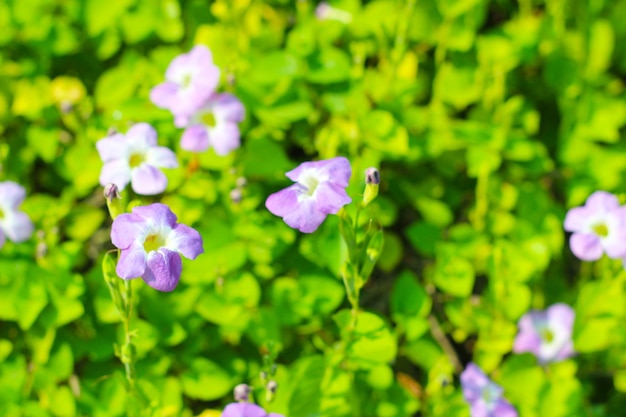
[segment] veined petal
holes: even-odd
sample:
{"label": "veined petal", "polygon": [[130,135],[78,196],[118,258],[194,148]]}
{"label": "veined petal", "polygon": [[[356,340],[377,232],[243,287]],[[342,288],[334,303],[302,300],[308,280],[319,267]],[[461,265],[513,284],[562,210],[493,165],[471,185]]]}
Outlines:
{"label": "veined petal", "polygon": [[116,159],[105,163],[101,171],[99,179],[101,185],[105,186],[109,184],[115,184],[118,188],[121,192],[131,180],[131,170],[127,160],[123,159]]}
{"label": "veined petal", "polygon": [[12,181],[5,181],[0,183],[0,207],[4,208],[7,211],[12,211],[17,209],[21,205],[25,198],[26,194],[24,187]]}
{"label": "veined petal", "polygon": [[141,149],[147,150],[152,147],[157,145],[157,133],[155,129],[150,124],[146,123],[137,123],[132,126],[127,132],[125,136],[127,141],[133,145],[136,150]]}
{"label": "veined petal", "polygon": [[145,164],[133,170],[131,176],[131,183],[133,191],[142,195],[152,195],[161,193],[167,188],[167,178],[160,170],[153,166]]}
{"label": "veined petal", "polygon": [[165,82],[154,87],[150,92],[150,100],[157,106],[165,109],[169,109],[172,102],[176,97],[178,90],[178,84],[171,82]]}
{"label": "veined petal", "polygon": [[146,154],[146,163],[153,166],[157,167],[166,168],[174,168],[178,167],[178,162],[175,154],[170,148],[157,146],[149,149]]}
{"label": "veined petal", "polygon": [[237,124],[229,122],[222,122],[209,131],[209,142],[217,154],[223,156],[240,147],[240,132]]}
{"label": "veined petal", "polygon": [[182,270],[182,263],[180,255],[176,252],[171,251],[165,248],[160,249],[149,253],[147,259],[147,267],[145,272],[142,277],[148,285],[160,291],[168,292],[173,290],[178,284]]}
{"label": "veined petal", "polygon": [[221,417],[268,417],[263,408],[255,404],[244,402],[239,403],[232,403],[227,405],[224,409],[222,413]]}
{"label": "veined petal", "polygon": [[197,152],[201,152],[207,150],[209,146],[209,139],[208,135],[207,130],[203,125],[195,124],[185,129],[181,138],[181,148],[188,151]]}
{"label": "veined petal", "polygon": [[596,235],[583,233],[574,233],[570,238],[570,247],[575,256],[582,260],[589,261],[599,260],[602,257],[603,251],[600,238]]}
{"label": "veined petal", "polygon": [[144,219],[150,224],[150,227],[159,230],[168,229],[172,229],[176,226],[177,217],[166,204],[159,203],[154,203],[147,206],[137,206],[132,209],[132,213]]}
{"label": "veined petal", "polygon": [[34,226],[31,220],[25,213],[18,211],[6,213],[6,216],[0,222],[5,235],[14,242],[22,242],[30,238],[34,230]]}
{"label": "veined petal", "polygon": [[123,213],[116,217],[111,228],[111,239],[113,244],[118,248],[123,250],[128,248],[135,243],[139,244],[143,244],[142,238],[143,239],[149,227],[149,225],[146,219],[134,213]]}
{"label": "veined petal", "polygon": [[169,235],[166,244],[167,248],[178,252],[189,259],[194,259],[199,255],[204,252],[202,238],[200,234],[194,229],[183,224],[176,224]]}
{"label": "veined petal", "polygon": [[122,158],[126,158],[128,153],[128,145],[124,139],[124,135],[117,133],[118,134],[111,135],[101,139],[96,143],[96,147],[103,162],[107,162]]}
{"label": "veined petal", "polygon": [[132,279],[140,277],[145,273],[146,267],[146,253],[143,247],[143,244],[135,244],[125,250],[122,250],[116,268],[117,275],[124,279]]}

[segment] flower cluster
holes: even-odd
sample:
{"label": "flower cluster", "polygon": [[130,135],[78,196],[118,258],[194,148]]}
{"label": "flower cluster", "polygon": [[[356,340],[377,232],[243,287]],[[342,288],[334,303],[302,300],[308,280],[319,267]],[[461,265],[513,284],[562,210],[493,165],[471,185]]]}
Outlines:
{"label": "flower cluster", "polygon": [[626,253],[626,207],[621,207],[616,196],[604,191],[597,191],[589,196],[584,206],[573,208],[566,215],[564,223],[564,229],[572,233],[570,240],[570,247],[575,256],[582,260],[591,261],[601,258],[605,252],[610,258],[619,259],[626,259]]}
{"label": "flower cluster", "polygon": [[503,397],[503,389],[488,378],[482,370],[478,366],[473,363],[469,363],[461,374],[460,378],[461,382],[464,399],[469,403],[472,417],[518,417],[516,409]]}
{"label": "flower cluster", "polygon": [[0,182],[0,248],[3,246],[7,238],[14,242],[22,242],[26,240],[32,235],[34,227],[30,219],[26,214],[18,209],[24,200],[26,195],[25,189],[17,183],[10,181]]}
{"label": "flower cluster", "polygon": [[181,139],[181,147],[192,152],[202,152],[212,147],[218,155],[226,155],[240,146],[240,133],[238,125],[245,117],[245,110],[239,99],[232,94],[216,92],[220,76],[220,69],[214,64],[210,50],[202,45],[196,45],[189,53],[178,56],[170,64],[166,72],[166,81],[152,89],[150,96],[153,103],[162,108],[170,110],[173,114],[176,126],[185,129]]}

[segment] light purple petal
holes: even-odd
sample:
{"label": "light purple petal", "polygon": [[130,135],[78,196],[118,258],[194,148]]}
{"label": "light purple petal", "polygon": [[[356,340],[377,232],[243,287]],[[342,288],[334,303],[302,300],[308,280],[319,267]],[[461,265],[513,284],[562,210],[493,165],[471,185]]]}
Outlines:
{"label": "light purple petal", "polygon": [[[124,213],[117,216],[114,220],[111,229],[111,239],[113,244],[120,249],[126,249],[142,238],[149,226],[147,220],[135,213]],[[139,244],[143,244],[143,242],[139,242]]]}
{"label": "light purple petal", "polygon": [[145,219],[150,223],[151,227],[161,230],[162,229],[170,229],[175,227],[177,219],[177,217],[166,204],[158,203],[154,203],[147,206],[137,206],[132,209],[132,213]]}
{"label": "light purple petal", "polygon": [[146,269],[146,254],[142,243],[133,245],[127,249],[122,251],[116,267],[116,271],[119,277],[126,279],[130,279],[137,278],[143,275]]}
{"label": "light purple petal", "polygon": [[145,164],[133,170],[131,176],[131,183],[133,191],[141,195],[152,195],[161,193],[167,188],[167,178],[160,170],[153,166]]}
{"label": "light purple petal", "polygon": [[271,194],[266,200],[266,208],[272,213],[277,216],[283,217],[297,208],[298,202],[298,192],[301,188],[299,184],[295,184],[275,193]]}
{"label": "light purple petal", "polygon": [[594,213],[590,213],[589,209],[585,207],[576,207],[569,210],[566,215],[564,222],[564,230],[571,232],[575,232],[585,230],[590,220]]}
{"label": "light purple petal", "polygon": [[184,128],[188,127],[191,122],[191,120],[192,114],[174,114],[174,125],[178,128]]}
{"label": "light purple petal", "polygon": [[178,167],[178,162],[175,153],[170,149],[166,147],[160,147],[156,146],[149,149],[146,154],[146,163],[153,166],[157,167],[166,168],[174,168]]}
{"label": "light purple petal", "polygon": [[215,150],[216,154],[223,156],[240,147],[240,132],[237,124],[228,122],[223,122],[225,123],[218,124],[215,128],[211,129],[209,139],[210,143]]}
{"label": "light purple petal", "polygon": [[176,98],[178,90],[178,84],[171,82],[165,82],[158,85],[153,88],[150,93],[150,100],[157,106],[161,108],[169,109],[171,104]]}
{"label": "light purple petal", "polygon": [[490,384],[490,380],[478,366],[471,362],[466,365],[465,370],[461,373],[460,378],[464,398],[469,402],[473,402],[480,398],[482,393],[482,390]]}
{"label": "light purple petal", "polygon": [[224,409],[222,413],[221,417],[266,417],[267,415],[262,407],[255,404],[244,402],[239,403],[232,403],[227,405]]}
{"label": "light purple petal", "polygon": [[518,415],[517,410],[505,399],[500,397],[497,401],[491,415],[494,417],[517,417]]}
{"label": "light purple petal", "polygon": [[271,413],[267,416],[270,417],[285,417],[284,415],[276,413]]}
{"label": "light purple petal", "polygon": [[547,319],[551,326],[557,326],[563,329],[566,329],[569,334],[571,334],[574,324],[575,317],[575,313],[573,309],[568,305],[564,303],[558,303],[549,307],[546,311]]}
{"label": "light purple petal", "polygon": [[574,233],[570,238],[570,247],[575,256],[584,261],[592,261],[600,259],[602,257],[603,251],[600,238],[596,235],[583,233]]}
{"label": "light purple petal", "polygon": [[180,253],[188,259],[194,259],[199,255],[204,252],[202,238],[200,234],[194,229],[183,224],[177,224],[168,237],[167,242],[167,247]]}
{"label": "light purple petal", "polygon": [[106,162],[125,157],[127,153],[128,145],[124,139],[124,135],[118,133],[103,138],[96,142],[96,147],[99,153],[100,157],[103,162]]}
{"label": "light purple petal", "polygon": [[189,65],[201,69],[205,69],[210,66],[214,65],[213,60],[212,54],[209,48],[204,45],[200,44],[195,46],[188,52],[189,60]]}
{"label": "light purple petal", "polygon": [[316,202],[313,198],[307,198],[302,200],[301,200],[294,210],[283,216],[283,220],[291,227],[296,229],[304,233],[312,233],[320,226],[327,216],[327,214],[318,210]]}
{"label": "light purple petal", "polygon": [[5,236],[1,228],[0,229],[0,247],[1,249],[4,245],[6,241],[6,240]]}
{"label": "light purple petal", "polygon": [[241,122],[245,117],[245,109],[241,101],[235,96],[229,93],[225,93],[221,94],[217,94],[211,98],[213,105],[213,111],[217,119],[220,120],[236,123]]}
{"label": "light purple petal", "polygon": [[301,164],[296,168],[286,173],[287,177],[294,181],[298,181],[301,175],[310,170],[318,171],[318,177],[327,177],[327,180],[347,188],[351,174],[351,167],[349,161],[344,157],[336,157],[331,159],[311,162],[305,162]]}
{"label": "light purple petal", "polygon": [[471,402],[467,401],[470,403],[471,415],[471,417],[493,417],[490,412],[488,408],[486,403],[481,399],[476,400],[478,401]]}
{"label": "light purple petal", "polygon": [[348,204],[352,201],[345,191],[345,189],[335,184],[329,183],[327,184],[320,184],[317,188],[315,194],[318,210],[327,214],[336,214],[344,205]]}
{"label": "light purple petal", "polygon": [[123,159],[116,159],[105,163],[101,171],[99,179],[101,185],[105,186],[109,184],[115,184],[120,192],[127,186],[131,179],[131,170],[127,160]]}
{"label": "light purple petal", "polygon": [[564,360],[573,356],[577,353],[574,349],[573,341],[569,339],[557,354],[554,359],[558,361]]}
{"label": "light purple petal", "polygon": [[523,330],[519,332],[516,336],[514,341],[513,352],[518,353],[530,352],[537,356],[539,353],[542,341],[540,335],[534,330]]}
{"label": "light purple petal", "polygon": [[12,181],[5,181],[0,183],[0,207],[3,207],[4,209],[12,211],[17,209],[21,205],[24,200],[26,196],[26,192],[24,188],[20,185]]}
{"label": "light purple petal", "polygon": [[586,207],[595,212],[608,212],[619,207],[619,202],[618,198],[614,195],[610,193],[603,191],[596,191],[590,195],[586,201],[585,206]]}
{"label": "light purple petal", "polygon": [[137,123],[132,126],[127,132],[125,136],[126,140],[137,145],[142,148],[150,148],[157,145],[157,133],[155,129],[150,124],[146,123]]}
{"label": "light purple petal", "polygon": [[208,149],[209,145],[209,139],[208,135],[207,130],[204,126],[198,124],[188,127],[183,133],[181,140],[181,148],[189,151],[196,152],[202,152]]}
{"label": "light purple petal", "polygon": [[34,226],[29,217],[25,213],[18,211],[12,211],[14,212],[5,213],[5,217],[1,220],[0,224],[6,236],[7,237],[14,242],[22,242],[30,238],[33,232]]}
{"label": "light purple petal", "polygon": [[178,88],[184,77],[190,73],[189,69],[190,65],[190,53],[181,54],[174,58],[171,62],[166,70],[165,76],[167,80],[173,83]]}
{"label": "light purple petal", "polygon": [[182,262],[179,254],[164,248],[155,251],[151,251],[148,255],[147,260],[147,267],[142,277],[149,286],[160,291],[168,292],[173,290],[178,284],[182,270]]}

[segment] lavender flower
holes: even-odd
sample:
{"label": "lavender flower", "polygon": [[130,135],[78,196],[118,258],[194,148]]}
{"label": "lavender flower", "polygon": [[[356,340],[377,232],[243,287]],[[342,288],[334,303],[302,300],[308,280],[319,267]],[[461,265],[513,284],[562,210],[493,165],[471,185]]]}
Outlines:
{"label": "lavender flower", "polygon": [[264,409],[259,406],[255,404],[244,402],[240,402],[238,403],[232,403],[227,405],[224,409],[221,417],[284,417],[283,415],[275,413],[266,413]]}
{"label": "lavender flower", "polygon": [[566,304],[558,303],[543,311],[531,311],[524,315],[518,323],[519,332],[515,338],[513,352],[518,353],[529,352],[535,355],[541,364],[563,360],[575,354],[573,346],[572,335],[575,314],[572,308]]}
{"label": "lavender flower", "polygon": [[570,247],[575,256],[582,260],[591,261],[599,259],[604,252],[611,258],[626,258],[626,208],[620,206],[617,197],[607,192],[601,191],[595,191],[587,200],[584,206],[573,208],[567,213],[564,223],[565,230],[573,233],[570,239]]}
{"label": "lavender flower", "polygon": [[175,154],[169,148],[157,146],[157,134],[154,128],[146,123],[139,123],[132,126],[125,135],[116,133],[100,140],[95,144],[104,163],[100,176],[100,183],[103,187],[114,183],[119,190],[123,190],[130,181],[134,193],[145,195],[151,195],[163,192],[167,186],[167,177],[157,168],[174,168],[178,166]]}
{"label": "lavender flower", "polygon": [[232,94],[225,93],[212,95],[195,113],[188,118],[179,116],[177,123],[183,123],[187,128],[182,135],[181,145],[183,149],[195,152],[202,152],[212,146],[218,155],[225,155],[240,146],[240,133],[238,125],[244,118],[245,110],[240,100]]}
{"label": "lavender flower", "polygon": [[167,205],[156,203],[148,206],[140,206],[132,208],[132,213],[121,214],[115,218],[112,226],[111,237],[113,244],[121,250],[121,255],[117,264],[116,271],[119,276],[124,279],[130,279],[141,277],[150,286],[160,291],[171,291],[177,286],[182,270],[181,254],[187,258],[194,259],[204,251],[201,236],[197,231],[185,225],[176,223],[177,218]]}
{"label": "lavender flower", "polygon": [[266,201],[266,206],[270,212],[281,217],[291,227],[306,233],[314,232],[326,218],[328,214],[336,214],[340,208],[351,202],[351,198],[347,195],[345,189],[348,185],[351,174],[351,167],[349,161],[342,156],[330,159],[313,162],[304,162],[296,168],[286,173],[287,177],[297,183],[269,196]]}
{"label": "lavender flower", "polygon": [[159,107],[168,109],[177,117],[188,117],[195,113],[209,98],[214,92],[218,84],[220,76],[220,70],[213,62],[212,55],[209,49],[202,45],[196,45],[189,53],[179,55],[171,62],[166,71],[166,81],[152,89],[150,96],[151,101]]}
{"label": "lavender flower", "polygon": [[469,403],[471,411],[471,417],[517,417],[518,414],[514,407],[503,397],[503,389],[488,378],[478,366],[470,362],[460,376],[463,393],[465,400]]}
{"label": "lavender flower", "polygon": [[19,210],[19,207],[25,199],[26,193],[24,188],[15,182],[10,181],[0,182],[0,248],[3,246],[7,238],[15,242],[21,242],[27,240],[33,233],[34,227],[30,219],[26,214]]}

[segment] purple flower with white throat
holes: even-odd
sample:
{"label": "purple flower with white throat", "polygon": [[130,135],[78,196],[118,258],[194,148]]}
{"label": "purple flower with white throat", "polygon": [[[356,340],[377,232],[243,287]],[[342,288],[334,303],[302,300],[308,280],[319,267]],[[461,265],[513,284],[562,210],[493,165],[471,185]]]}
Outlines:
{"label": "purple flower with white throat", "polygon": [[154,128],[146,123],[139,123],[132,126],[126,134],[115,133],[100,140],[95,144],[104,163],[100,176],[100,184],[104,186],[115,184],[119,190],[123,190],[130,181],[134,193],[144,195],[152,195],[162,193],[167,188],[167,177],[157,168],[176,168],[178,164],[175,154],[169,148],[157,146],[157,134]]}
{"label": "purple flower with white throat", "polygon": [[30,219],[26,214],[19,210],[19,207],[25,199],[26,193],[24,188],[15,182],[9,181],[0,182],[0,248],[3,246],[7,238],[16,243],[22,242],[28,239],[33,234],[34,227]]}
{"label": "purple flower with white throat", "polygon": [[268,413],[261,407],[255,404],[250,403],[246,402],[239,402],[237,403],[232,403],[227,405],[224,409],[221,417],[284,417],[283,415],[275,413]]}
{"label": "purple flower with white throat", "polygon": [[160,291],[172,291],[178,284],[182,270],[181,254],[189,259],[194,259],[204,251],[201,235],[191,227],[178,223],[176,215],[165,204],[155,203],[150,205],[134,207],[131,213],[119,214],[112,223],[111,238],[114,245],[122,251],[116,267],[117,274],[124,279],[130,279],[141,277],[150,286]]}
{"label": "purple flower with white throat", "polygon": [[471,413],[471,417],[518,417],[516,409],[503,397],[503,389],[488,378],[482,370],[478,366],[473,363],[469,363],[461,374],[460,378],[464,398],[470,406]]}
{"label": "purple flower with white throat", "polygon": [[582,260],[591,261],[599,259],[604,252],[611,258],[626,258],[626,208],[620,206],[617,197],[607,192],[597,191],[590,195],[584,206],[570,209],[567,214],[564,223],[564,229],[573,233],[570,239],[570,247],[575,256]]}
{"label": "purple flower with white throat", "polygon": [[177,117],[188,117],[196,112],[214,92],[219,82],[220,70],[213,62],[212,54],[208,48],[202,45],[197,45],[188,53],[179,55],[171,62],[166,71],[166,81],[153,88],[150,94],[151,101],[159,107],[169,109]]}
{"label": "purple flower with white throat", "polygon": [[349,161],[342,156],[330,159],[313,162],[304,162],[296,168],[286,173],[287,177],[297,183],[269,196],[266,201],[266,206],[270,212],[283,218],[286,224],[305,233],[312,233],[317,229],[329,214],[335,214],[345,205],[351,202],[351,198],[347,194],[345,190],[348,185],[351,174],[351,167]]}
{"label": "purple flower with white throat", "polygon": [[178,118],[176,122],[183,122],[186,127],[181,139],[181,148],[194,152],[203,152],[212,146],[218,155],[225,155],[240,147],[240,133],[238,125],[245,117],[245,108],[237,97],[228,93],[212,95],[198,111],[189,118]]}
{"label": "purple flower with white throat", "polygon": [[572,334],[575,317],[574,310],[566,304],[558,303],[542,311],[531,311],[524,315],[518,322],[519,332],[515,338],[513,352],[518,353],[529,352],[535,355],[540,363],[544,364],[567,359],[575,354],[572,338]]}

